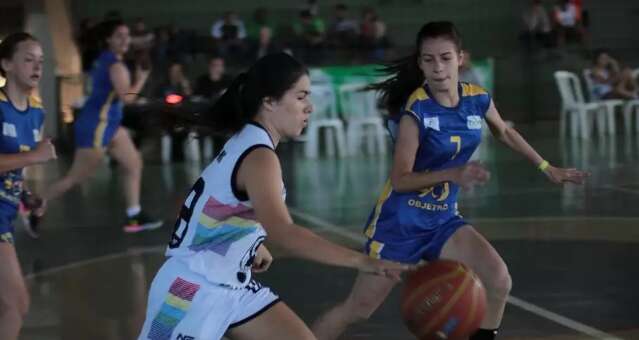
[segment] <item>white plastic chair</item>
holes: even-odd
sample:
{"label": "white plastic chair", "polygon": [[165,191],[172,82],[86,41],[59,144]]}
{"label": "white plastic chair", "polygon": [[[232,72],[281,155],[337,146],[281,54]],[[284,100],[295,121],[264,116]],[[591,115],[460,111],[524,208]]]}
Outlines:
{"label": "white plastic chair", "polygon": [[[182,145],[184,154],[185,161],[190,162],[200,162],[201,159],[200,142],[197,132],[189,132],[186,137]],[[171,162],[173,150],[172,145],[172,136],[168,133],[164,133],[161,138],[161,157],[162,163],[167,164]]]}
{"label": "white plastic chair", "polygon": [[314,107],[314,111],[310,116],[305,136],[306,141],[305,148],[305,157],[314,158],[318,157],[319,151],[320,130],[324,131],[324,138],[327,154],[331,156],[335,153],[335,149],[337,149],[337,154],[340,158],[346,156],[346,145],[344,127],[342,120],[338,117],[335,102],[335,95],[331,84],[313,84],[311,87],[311,101]]}
{"label": "white plastic chair", "polygon": [[[639,98],[634,100],[627,101],[624,107],[624,121],[626,128],[626,134],[630,135],[632,123],[631,122],[633,112],[635,115],[635,130],[639,135]],[[632,78],[639,82],[639,68],[632,70]]]}
{"label": "white plastic chair", "polygon": [[[607,124],[606,124],[608,133],[614,135],[616,132],[615,116],[616,108],[618,107],[621,109],[624,105],[624,100],[612,99],[603,100],[597,97],[596,93],[594,93],[594,82],[592,78],[592,71],[589,69],[584,69],[582,73],[585,81],[590,102],[596,102],[600,104],[604,107],[605,111]],[[604,125],[603,122],[604,117],[600,116],[597,116],[598,124],[600,127]],[[600,129],[600,135],[603,131],[603,129]]]}
{"label": "white plastic chair", "polygon": [[368,84],[364,83],[350,83],[339,86],[339,96],[342,109],[343,115],[347,123],[347,144],[350,155],[357,155],[361,142],[365,139],[368,152],[372,153],[375,144],[378,151],[381,155],[387,154],[387,143],[386,132],[383,119],[377,105],[377,94],[373,91],[360,91]]}
{"label": "white plastic chair", "polygon": [[639,134],[639,99],[635,99],[633,100],[627,101],[624,107],[623,113],[624,117],[624,123],[626,127],[625,131],[628,136],[631,132],[632,120],[632,116],[634,112],[635,118],[635,131]]}
{"label": "white plastic chair", "polygon": [[590,130],[590,124],[594,115],[603,110],[602,106],[597,103],[587,103],[584,99],[579,78],[573,73],[565,71],[556,71],[554,75],[560,94],[562,102],[560,117],[560,136],[564,135],[566,127],[566,121],[570,118],[570,126],[571,136],[575,137],[578,135],[584,139],[589,138]]}

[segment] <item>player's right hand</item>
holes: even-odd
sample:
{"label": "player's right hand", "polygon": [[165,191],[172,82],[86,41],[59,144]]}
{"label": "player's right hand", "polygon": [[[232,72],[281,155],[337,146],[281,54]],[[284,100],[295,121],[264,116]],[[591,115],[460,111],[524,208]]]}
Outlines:
{"label": "player's right hand", "polygon": [[57,158],[55,147],[52,143],[51,138],[46,138],[39,142],[38,142],[35,148],[32,152],[34,159],[36,163],[40,163],[48,161]]}
{"label": "player's right hand", "polygon": [[464,189],[467,190],[478,184],[481,185],[485,183],[489,180],[490,176],[490,172],[478,161],[471,161],[462,166],[456,169],[456,174],[454,182],[456,183]]}
{"label": "player's right hand", "polygon": [[361,261],[358,266],[358,269],[363,272],[386,277],[391,279],[397,282],[401,281],[401,273],[405,271],[414,269],[414,266],[391,261],[376,259],[366,256],[362,255]]}

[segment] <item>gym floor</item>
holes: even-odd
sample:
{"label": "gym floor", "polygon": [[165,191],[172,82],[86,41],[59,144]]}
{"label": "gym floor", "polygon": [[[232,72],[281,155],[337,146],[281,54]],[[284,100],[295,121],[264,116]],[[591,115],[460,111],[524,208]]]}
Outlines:
{"label": "gym floor", "polygon": [[[493,173],[489,184],[461,194],[460,209],[465,218],[490,240],[509,266],[514,285],[502,326],[500,339],[639,339],[639,294],[636,287],[639,283],[639,210],[635,207],[639,200],[639,137],[635,135],[582,140],[560,139],[553,125],[539,125],[520,129],[535,148],[553,164],[589,170],[592,174],[585,186],[554,186],[527,161],[488,137],[476,155]],[[40,239],[32,240],[18,228],[16,246],[32,297],[32,304],[21,335],[21,340],[135,339],[144,318],[147,291],[155,273],[163,261],[163,251],[171,233],[175,217],[185,195],[206,163],[178,163],[166,165],[147,161],[144,171],[142,200],[144,209],[166,220],[164,227],[151,232],[129,235],[122,233],[124,204],[117,171],[106,165],[88,182],[50,203]],[[362,247],[361,229],[388,174],[391,157],[367,155],[336,160],[327,156],[314,161],[302,157],[302,144],[286,143],[279,148],[288,194],[287,202],[296,221],[328,238],[357,249]],[[269,271],[257,278],[268,285],[308,323],[348,294],[356,273],[350,270],[313,264],[289,257],[272,248],[276,259]],[[399,288],[390,297],[370,320],[349,329],[342,339],[396,340],[413,338],[403,325],[399,313]],[[69,166],[68,159],[30,170],[30,174],[36,191],[63,174]]]}

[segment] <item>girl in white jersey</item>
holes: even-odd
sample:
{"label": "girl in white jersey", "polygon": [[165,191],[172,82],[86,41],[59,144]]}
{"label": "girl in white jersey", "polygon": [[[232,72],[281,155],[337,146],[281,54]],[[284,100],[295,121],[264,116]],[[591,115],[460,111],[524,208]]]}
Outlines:
{"label": "girl in white jersey", "polygon": [[167,252],[169,257],[156,276],[150,289],[146,320],[139,339],[220,339],[223,335],[233,339],[316,339],[307,327],[271,290],[252,279],[252,273],[267,270],[273,258],[263,244],[268,231],[268,240],[296,256],[326,264],[353,268],[395,279],[407,266],[391,262],[372,259],[360,253],[334,244],[293,223],[284,201],[285,193],[279,160],[274,151],[281,138],[299,136],[313,110],[310,101],[310,81],[305,67],[289,55],[281,53],[263,57],[245,73],[237,77],[209,114],[193,118],[197,124],[233,134],[214,161],[205,169],[187,197],[178,219]]}

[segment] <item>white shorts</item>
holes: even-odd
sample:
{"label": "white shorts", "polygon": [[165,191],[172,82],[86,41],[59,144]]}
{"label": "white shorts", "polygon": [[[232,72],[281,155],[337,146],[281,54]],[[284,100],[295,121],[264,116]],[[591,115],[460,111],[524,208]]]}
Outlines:
{"label": "white shorts", "polygon": [[148,301],[146,319],[138,340],[217,340],[222,338],[229,328],[235,327],[247,322],[261,314],[279,301],[279,297],[270,290],[253,280],[244,289],[231,289],[210,282],[202,276],[191,271],[179,259],[170,258],[162,266],[151,284]]}

